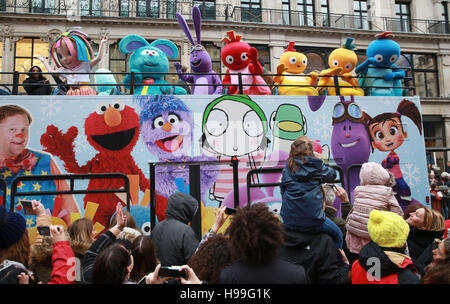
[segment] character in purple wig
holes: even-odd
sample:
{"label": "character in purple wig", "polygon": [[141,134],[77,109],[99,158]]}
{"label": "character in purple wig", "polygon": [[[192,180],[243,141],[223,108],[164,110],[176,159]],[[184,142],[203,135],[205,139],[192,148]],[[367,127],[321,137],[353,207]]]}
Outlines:
{"label": "character in purple wig", "polygon": [[209,54],[201,43],[201,15],[198,7],[194,6],[192,12],[192,17],[197,39],[197,43],[195,43],[186,21],[182,15],[177,12],[176,16],[179,23],[192,45],[190,52],[190,66],[192,71],[199,74],[187,75],[183,73],[181,64],[177,62],[174,65],[178,74],[179,78],[189,83],[194,83],[191,94],[202,94],[207,95],[222,94],[222,89],[220,77],[217,74],[212,68],[212,62]]}
{"label": "character in purple wig", "polygon": [[[154,95],[152,96],[136,96],[142,110],[140,111],[141,133],[142,138],[149,152],[158,157],[158,161],[175,162],[184,162],[209,161],[215,159],[204,155],[190,157],[193,132],[193,122],[190,111],[182,100],[174,96],[164,95]],[[188,192],[189,172],[189,166],[179,165],[181,166],[156,166],[156,186],[159,194],[168,197],[175,192]],[[213,184],[219,171],[218,166],[210,165],[200,167],[201,197],[205,203],[205,194]]]}
{"label": "character in purple wig", "polygon": [[[331,138],[331,149],[333,157],[337,165],[343,170],[344,176],[343,186],[348,189],[351,196],[355,187],[359,184],[359,167],[349,167],[355,163],[360,165],[368,161],[370,154],[370,137],[367,130],[368,115],[360,109],[360,108],[354,101],[353,95],[350,100],[346,100],[341,96],[341,101],[334,106],[332,121],[333,128]],[[334,206],[338,208],[340,214],[340,204]]]}

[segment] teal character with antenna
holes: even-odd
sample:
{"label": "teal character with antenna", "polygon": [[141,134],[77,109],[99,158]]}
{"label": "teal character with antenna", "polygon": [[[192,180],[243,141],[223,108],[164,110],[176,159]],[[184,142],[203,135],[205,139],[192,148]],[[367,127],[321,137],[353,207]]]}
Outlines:
{"label": "teal character with antenna", "polygon": [[401,69],[395,64],[400,57],[401,50],[399,44],[391,39],[389,39],[394,37],[391,32],[385,32],[376,35],[376,40],[372,41],[369,45],[366,52],[367,56],[367,60],[355,68],[355,71],[359,76],[361,87],[367,91],[369,96],[403,96],[402,80],[405,76],[405,71]]}

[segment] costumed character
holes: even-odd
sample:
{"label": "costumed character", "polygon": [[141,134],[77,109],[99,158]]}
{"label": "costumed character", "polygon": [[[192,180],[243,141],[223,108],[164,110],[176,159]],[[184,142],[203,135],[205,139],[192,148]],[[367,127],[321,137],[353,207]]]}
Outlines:
{"label": "costumed character", "polygon": [[[190,111],[181,99],[174,96],[141,96],[137,98],[141,108],[140,116],[142,139],[146,146],[149,152],[156,156],[159,161],[186,163],[191,162],[211,161],[216,159],[207,155],[190,156],[193,133],[194,122]],[[157,166],[155,170],[157,190],[163,196],[168,197],[175,192],[182,192],[189,193],[189,165],[170,166]],[[204,203],[207,198],[205,195],[216,179],[219,169],[217,165],[205,165],[200,167],[201,198]],[[165,219],[165,205],[161,205],[155,209],[159,221]]]}
{"label": "costumed character", "polygon": [[408,133],[404,130],[401,118],[403,116],[410,118],[416,126],[422,135],[422,121],[420,112],[414,103],[408,100],[404,99],[398,105],[396,113],[383,113],[369,119],[368,123],[368,127],[370,135],[372,150],[375,148],[382,152],[389,152],[388,156],[382,161],[382,166],[390,172],[392,172],[396,180],[396,184],[392,187],[396,198],[400,205],[403,211],[410,205],[412,201],[417,202],[415,199],[411,198],[411,191],[409,186],[404,179],[400,166],[400,160],[398,154],[394,151],[402,145]]}
{"label": "costumed character", "polygon": [[[333,127],[331,137],[331,151],[335,162],[343,171],[344,175],[343,188],[348,189],[349,195],[353,196],[354,188],[359,185],[359,174],[360,168],[356,167],[348,168],[354,164],[362,164],[368,161],[370,154],[370,136],[367,130],[367,123],[370,117],[364,112],[360,108],[354,101],[353,95],[349,100],[345,100],[344,97],[340,97],[341,101],[334,106],[332,120]],[[334,207],[338,209],[338,217],[341,214],[340,203],[335,203]]]}
{"label": "costumed character", "polygon": [[356,53],[354,51],[355,47],[353,44],[354,38],[347,38],[346,42],[343,46],[332,51],[329,56],[328,63],[330,68],[320,72],[318,85],[320,92],[326,92],[326,95],[333,96],[337,95],[334,78],[330,76],[338,76],[339,95],[344,96],[364,96],[364,91],[359,87],[359,83],[357,79],[353,77],[351,72],[354,70],[358,60]]}
{"label": "costumed character", "polygon": [[[103,103],[97,105],[96,110],[85,119],[85,134],[90,145],[99,152],[83,166],[79,165],[75,157],[74,140],[77,136],[79,130],[74,126],[70,127],[65,134],[54,125],[49,125],[46,132],[41,137],[41,143],[45,150],[57,156],[62,160],[67,171],[71,173],[120,173],[139,176],[139,186],[142,192],[149,192],[149,181],[135,162],[131,153],[139,137],[140,130],[139,117],[132,107],[124,105],[121,101],[116,101],[111,104]],[[118,202],[124,203],[115,193],[105,193],[99,194],[89,193],[84,196],[84,205],[85,209],[88,202],[98,204],[98,208],[93,221],[99,223],[107,228],[110,218],[114,213]],[[124,186],[122,179],[91,179],[86,189],[118,189]],[[166,199],[157,195],[156,204],[166,204]]]}
{"label": "costumed character", "polygon": [[256,48],[252,47],[247,43],[241,41],[241,35],[235,35],[234,31],[227,31],[228,36],[221,40],[226,44],[221,50],[221,58],[223,63],[227,68],[226,74],[221,83],[226,87],[228,86],[228,90],[227,95],[240,94],[238,89],[239,81],[239,77],[238,73],[241,73],[243,90],[243,95],[271,95],[271,91],[261,76],[263,69],[257,58],[258,54]]}
{"label": "costumed character", "polygon": [[[168,58],[177,59],[179,52],[175,44],[171,41],[163,39],[159,39],[149,43],[143,37],[136,35],[128,35],[119,42],[119,50],[124,54],[131,54],[129,61],[129,72],[142,73],[134,76],[134,90],[134,95],[154,95],[169,94],[182,95],[186,94],[186,90],[182,87],[172,86],[163,78],[169,71],[169,62]],[[124,78],[123,83],[126,88],[130,88],[131,77],[128,73]]]}
{"label": "costumed character", "polygon": [[95,78],[95,84],[102,84],[98,86],[96,86],[96,89],[98,93],[98,95],[119,95],[121,94],[120,89],[114,76],[111,72],[110,70],[102,68],[96,70],[94,78]]}
{"label": "costumed character", "polygon": [[220,77],[217,74],[212,68],[212,61],[209,54],[201,43],[201,15],[198,7],[194,5],[192,12],[192,17],[197,39],[197,43],[195,43],[186,21],[182,15],[177,12],[176,16],[181,27],[192,45],[190,52],[190,65],[192,72],[201,74],[188,75],[183,73],[181,64],[177,62],[174,65],[180,79],[186,82],[194,84],[192,87],[191,94],[218,95],[222,94],[222,89]]}
{"label": "costumed character", "polygon": [[405,76],[405,71],[394,64],[396,63],[400,57],[401,50],[399,44],[391,39],[389,39],[394,37],[391,32],[386,32],[376,35],[376,40],[372,41],[369,45],[366,52],[367,58],[363,63],[356,67],[355,71],[360,77],[359,83],[363,89],[367,90],[370,96],[403,96],[402,80]]}
{"label": "costumed character", "polygon": [[55,73],[61,73],[61,77],[66,78],[66,84],[71,87],[66,93],[66,95],[96,95],[96,91],[91,87],[89,86],[90,80],[89,74],[77,74],[80,73],[90,73],[92,68],[99,63],[102,57],[104,46],[107,42],[107,38],[102,38],[98,54],[94,59],[94,53],[90,44],[87,39],[88,35],[78,30],[71,30],[60,35],[52,46],[51,50],[52,58],[58,68],[63,68],[57,71],[50,67],[45,57],[41,56],[38,57],[44,64],[48,72]]}
{"label": "costumed character", "polygon": [[[19,195],[15,197],[14,206],[11,206],[11,188],[14,180],[20,176],[39,175],[55,175],[62,174],[53,157],[48,153],[43,152],[28,148],[29,135],[29,131],[32,120],[31,114],[25,109],[17,105],[2,105],[0,108],[0,175],[6,185],[6,195],[0,188],[0,204],[4,206],[8,210],[21,213],[25,216],[28,229],[36,226],[36,216],[25,214],[24,209],[20,200],[25,199],[31,200],[35,199],[40,201],[46,210],[47,215],[52,216],[52,222],[55,223],[54,219],[58,219],[58,224],[66,225],[70,224],[70,212],[78,212],[78,207],[72,195],[54,195],[30,196],[26,197]],[[17,186],[19,192],[61,191],[69,190],[69,186],[65,180],[31,180],[27,181],[21,181]],[[6,201],[2,201],[5,195]]]}
{"label": "costumed character", "polygon": [[[310,96],[318,95],[318,92],[315,87],[317,84],[318,74],[314,72],[310,73],[309,77],[305,77],[302,73],[307,68],[307,56],[296,51],[294,47],[295,42],[291,41],[282,55],[280,59],[280,63],[277,67],[277,73],[282,76],[273,76],[274,85],[281,85],[278,89],[278,95],[312,95]],[[291,85],[293,86],[286,86]]]}
{"label": "costumed character", "polygon": [[[241,95],[226,95],[213,100],[206,108],[203,115],[202,126],[201,148],[216,156],[219,161],[228,163],[233,160],[238,160],[238,166],[239,184],[245,184],[247,181],[247,173],[252,169],[261,167],[263,165],[268,144],[270,142],[266,135],[268,130],[267,121],[265,114],[258,104],[251,100],[249,96]],[[233,169],[225,165],[221,165],[219,174],[210,193],[210,199],[222,202],[225,197],[233,190]],[[252,176],[252,181],[260,181],[256,174]]]}

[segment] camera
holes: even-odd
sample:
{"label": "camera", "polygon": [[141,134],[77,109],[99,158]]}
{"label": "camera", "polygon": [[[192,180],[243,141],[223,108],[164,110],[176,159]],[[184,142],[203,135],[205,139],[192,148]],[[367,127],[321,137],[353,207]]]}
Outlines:
{"label": "camera", "polygon": [[225,214],[232,215],[236,213],[237,209],[236,208],[232,208],[228,207],[225,209]]}
{"label": "camera", "polygon": [[50,227],[48,226],[38,226],[37,229],[38,229],[38,233],[43,236],[50,236]]}

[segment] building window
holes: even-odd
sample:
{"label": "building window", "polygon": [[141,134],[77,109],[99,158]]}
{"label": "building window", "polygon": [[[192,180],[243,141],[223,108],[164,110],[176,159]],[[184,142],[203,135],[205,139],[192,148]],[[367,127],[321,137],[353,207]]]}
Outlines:
{"label": "building window", "polygon": [[315,14],[314,1],[312,0],[298,0],[297,2],[297,6],[299,21],[299,25],[309,26],[313,26],[314,24],[314,12]]}
{"label": "building window", "polygon": [[440,4],[442,4],[442,11],[443,31],[441,32],[449,34],[450,32],[450,28],[449,13],[448,2],[446,1],[444,1]]}
{"label": "building window", "polygon": [[29,11],[30,12],[35,13],[46,14],[50,14],[52,13],[54,8],[55,8],[55,0],[30,0]]}
{"label": "building window", "polygon": [[397,18],[396,22],[397,24],[396,31],[406,32],[411,31],[411,20],[410,7],[410,3],[406,2],[397,2],[396,0],[395,6],[395,10]]}
{"label": "building window", "polygon": [[202,20],[215,20],[216,18],[216,5],[215,0],[196,0],[198,1],[194,1],[194,6],[197,6],[200,10],[202,18]]}
{"label": "building window", "polygon": [[128,0],[119,0],[119,16],[123,17],[127,17],[129,16],[130,8],[130,1]]}
{"label": "building window", "polygon": [[366,0],[354,0],[353,2],[355,19],[354,20],[354,25],[355,29],[369,29],[368,13],[369,5]]}
{"label": "building window", "polygon": [[325,27],[329,27],[330,25],[330,20],[329,5],[329,1],[327,0],[321,0],[321,8],[322,22],[322,26]]}
{"label": "building window", "polygon": [[1,41],[0,44],[0,72],[3,72],[2,67],[2,54],[3,46]]}
{"label": "building window", "polygon": [[[217,73],[221,73],[221,63],[222,65],[221,56],[221,48],[214,45],[213,43],[209,42],[202,42],[206,50],[209,54],[212,62],[212,69]],[[222,79],[222,74],[218,76]]]}
{"label": "building window", "polygon": [[0,0],[0,11],[6,11],[6,0]]}
{"label": "building window", "polygon": [[258,53],[258,59],[263,63],[263,67],[267,70],[270,70],[271,68],[271,62],[270,49],[268,45],[266,45],[250,44],[257,49]]}
{"label": "building window", "polygon": [[290,4],[290,0],[282,0],[282,18],[283,24],[291,24],[290,16],[291,12]]}
{"label": "building window", "polygon": [[176,18],[177,6],[177,0],[167,0],[166,3],[166,18],[169,19],[174,19]]}
{"label": "building window", "polygon": [[159,18],[159,7],[160,5],[159,0],[137,0],[136,13],[137,17],[144,17]]}
{"label": "building window", "polygon": [[101,16],[101,0],[80,0],[80,14],[83,16]]}
{"label": "building window", "polygon": [[[37,56],[43,56],[47,58],[48,54],[49,46],[47,42],[42,41],[38,38],[25,38],[15,43],[14,64],[14,71],[22,73],[28,73],[29,69],[34,65],[39,66],[44,73],[46,71],[45,67],[40,60],[36,59]],[[26,74],[20,74],[19,79],[19,83],[20,85],[27,76]],[[19,93],[25,93],[25,92],[22,86],[19,86]]]}
{"label": "building window", "polygon": [[436,56],[432,54],[412,54],[412,72],[414,76],[414,80],[416,89],[416,95],[423,97],[434,97],[439,96],[438,75],[436,59]]}
{"label": "building window", "polygon": [[[425,148],[437,148],[446,147],[447,145],[444,134],[445,134],[445,123],[442,116],[436,115],[423,115],[423,128],[425,144]],[[445,152],[441,151],[427,151],[426,155],[428,164],[437,165],[443,172],[446,167],[445,156]]]}
{"label": "building window", "polygon": [[261,0],[242,0],[241,3],[241,21],[246,22],[262,22],[261,4]]}

